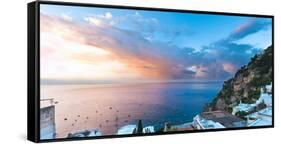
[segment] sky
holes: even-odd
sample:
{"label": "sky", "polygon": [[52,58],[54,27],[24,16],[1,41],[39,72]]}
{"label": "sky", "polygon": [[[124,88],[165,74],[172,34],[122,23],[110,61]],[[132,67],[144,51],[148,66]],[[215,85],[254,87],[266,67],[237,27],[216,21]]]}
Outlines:
{"label": "sky", "polygon": [[44,4],[40,4],[40,34],[41,78],[44,83],[82,82],[116,82],[125,81],[132,82],[141,81],[192,80],[225,80],[233,76],[238,69],[249,62],[250,58],[259,53],[272,44],[272,22],[270,18],[259,18],[255,17],[202,14],[152,11],[119,9],[52,5]]}

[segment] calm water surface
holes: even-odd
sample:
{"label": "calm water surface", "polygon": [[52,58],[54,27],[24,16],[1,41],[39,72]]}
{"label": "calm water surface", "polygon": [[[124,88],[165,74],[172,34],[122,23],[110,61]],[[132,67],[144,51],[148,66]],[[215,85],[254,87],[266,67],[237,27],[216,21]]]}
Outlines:
{"label": "calm water surface", "polygon": [[58,134],[58,138],[65,138],[69,132],[78,130],[98,128],[104,135],[114,135],[117,131],[118,128],[128,124],[136,124],[140,118],[143,122],[143,126],[152,125],[159,127],[163,126],[165,122],[169,122],[173,124],[177,124],[191,122],[193,117],[197,114],[202,111],[204,104],[210,102],[221,88],[222,82],[206,82],[196,83],[187,82],[183,83],[160,83],[138,84],[103,84],[81,85],[41,85],[41,98],[54,98],[58,103],[55,108],[56,108],[55,123],[56,121],[56,130]]}

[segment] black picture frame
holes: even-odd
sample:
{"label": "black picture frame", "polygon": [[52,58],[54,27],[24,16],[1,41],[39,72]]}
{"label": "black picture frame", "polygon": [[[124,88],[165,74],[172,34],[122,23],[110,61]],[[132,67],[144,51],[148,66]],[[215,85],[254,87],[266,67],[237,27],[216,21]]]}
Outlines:
{"label": "black picture frame", "polygon": [[[191,133],[206,132],[213,132],[235,130],[244,130],[264,128],[274,128],[274,15],[249,14],[220,12],[186,10],[172,9],[160,8],[140,7],[130,6],[110,5],[96,4],[80,3],[66,2],[44,1],[35,1],[27,4],[28,24],[28,56],[28,102],[27,106],[28,112],[27,123],[28,127],[27,134],[27,139],[34,142],[50,142],[59,141],[82,140],[112,138],[132,137],[139,136],[152,136],[156,135],[179,134]],[[272,51],[273,55],[272,59],[273,67],[272,90],[272,125],[266,126],[249,127],[233,128],[214,129],[204,130],[197,130],[187,131],[158,133],[142,134],[116,135],[110,135],[94,137],[72,138],[60,138],[54,139],[40,140],[40,54],[40,4],[73,6],[86,7],[110,8],[119,9],[145,10],[150,11],[156,11],[173,12],[186,13],[205,14],[216,15],[239,16],[255,17],[268,18],[272,19]]]}

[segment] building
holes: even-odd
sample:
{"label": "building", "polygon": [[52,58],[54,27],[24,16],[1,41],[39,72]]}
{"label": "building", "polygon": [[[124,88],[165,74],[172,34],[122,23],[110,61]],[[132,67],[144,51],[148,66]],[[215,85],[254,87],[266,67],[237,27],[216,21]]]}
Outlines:
{"label": "building", "polygon": [[118,128],[117,134],[120,135],[133,134],[133,133],[137,127],[136,125],[128,125],[124,126],[119,129]]}
{"label": "building", "polygon": [[69,138],[78,137],[91,137],[98,136],[102,136],[102,134],[99,130],[95,129],[90,129],[92,130],[82,130],[76,131],[69,133],[67,137]]}
{"label": "building", "polygon": [[212,111],[210,112],[204,112],[200,114],[195,116],[193,122],[193,127],[197,129],[212,129],[227,128],[242,127],[246,126],[246,121],[243,120],[227,112],[223,111]]}
{"label": "building", "polygon": [[250,104],[242,103],[240,100],[240,102],[237,106],[233,107],[232,112],[233,116],[234,115],[238,112],[243,111],[248,113],[249,112],[253,110],[254,110],[254,109],[256,106],[256,104]]}
{"label": "building", "polygon": [[259,111],[246,116],[247,118],[247,126],[251,127],[254,126],[261,126],[272,125],[272,107],[268,107]]}
{"label": "building", "polygon": [[143,133],[154,133],[155,131],[154,127],[152,126],[148,126],[143,128]]}
{"label": "building", "polygon": [[213,129],[226,128],[223,125],[218,122],[216,122],[212,120],[208,120],[204,118],[199,115],[198,115],[194,117],[193,125],[195,129],[199,130],[204,129]]}
{"label": "building", "polygon": [[272,105],[272,84],[268,85],[264,86],[266,87],[261,88],[261,93],[259,98],[255,103],[251,104],[242,103],[240,100],[240,102],[237,106],[233,107],[232,113],[234,116],[237,112],[241,111],[248,112],[246,113],[253,111],[259,104],[264,103],[267,107],[271,107]]}
{"label": "building", "polygon": [[165,125],[163,131],[164,132],[172,132],[183,131],[194,130],[193,125],[192,127],[192,123],[188,123],[177,125],[172,125],[169,123],[165,123]]}
{"label": "building", "polygon": [[[137,125],[127,125],[125,126],[124,126],[119,129],[118,128],[117,135],[135,134],[136,128],[137,130]],[[146,127],[145,127],[142,129],[142,133],[154,133],[155,131],[154,127],[152,126],[148,126]]]}
{"label": "building", "polygon": [[40,139],[53,139],[56,137],[56,133],[55,116],[55,107],[53,101],[53,99],[44,99],[42,100],[41,100],[40,117]]}
{"label": "building", "polygon": [[272,107],[272,84],[268,85],[267,85],[263,88],[261,88],[261,95],[257,102],[258,103],[264,102],[268,107]]}
{"label": "building", "polygon": [[149,133],[154,133],[155,131],[154,126],[147,126],[143,128],[143,125],[141,120],[139,120],[138,123],[138,125],[128,125],[124,126],[119,129],[118,129],[117,133],[118,135],[133,134]]}

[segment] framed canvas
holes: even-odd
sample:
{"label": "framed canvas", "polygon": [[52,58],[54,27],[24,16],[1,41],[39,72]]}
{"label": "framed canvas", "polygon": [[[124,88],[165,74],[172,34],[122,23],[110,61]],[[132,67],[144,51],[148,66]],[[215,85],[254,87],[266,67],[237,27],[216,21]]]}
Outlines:
{"label": "framed canvas", "polygon": [[270,15],[248,14],[186,10],[139,7],[108,5],[48,1],[36,1],[28,4],[28,139],[35,142],[41,142],[107,138],[172,134],[249,129],[274,127],[274,17]]}

